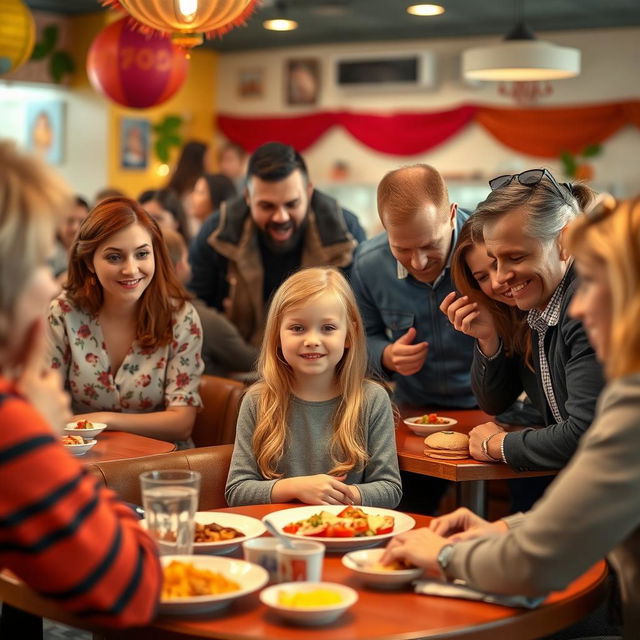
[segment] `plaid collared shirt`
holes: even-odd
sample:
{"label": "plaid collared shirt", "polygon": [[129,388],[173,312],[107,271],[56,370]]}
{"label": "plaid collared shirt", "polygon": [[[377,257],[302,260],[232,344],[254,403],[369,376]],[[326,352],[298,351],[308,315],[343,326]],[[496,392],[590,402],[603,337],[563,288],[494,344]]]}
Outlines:
{"label": "plaid collared shirt", "polygon": [[538,349],[540,365],[540,373],[544,392],[548,403],[556,422],[562,422],[563,418],[559,410],[552,383],[549,366],[544,347],[544,340],[546,332],[549,327],[558,325],[560,317],[560,309],[563,295],[566,288],[567,277],[569,270],[568,268],[565,275],[553,294],[546,308],[541,312],[536,309],[530,310],[527,316],[527,321],[531,329],[538,333]]}

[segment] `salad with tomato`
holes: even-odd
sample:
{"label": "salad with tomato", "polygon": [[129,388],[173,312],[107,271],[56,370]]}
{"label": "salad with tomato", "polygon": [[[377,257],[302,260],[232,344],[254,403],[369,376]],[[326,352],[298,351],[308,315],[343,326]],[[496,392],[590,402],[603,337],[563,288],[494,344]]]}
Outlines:
{"label": "salad with tomato", "polygon": [[349,506],[336,515],[325,510],[312,515],[304,520],[289,523],[282,528],[285,533],[306,536],[334,538],[362,537],[388,534],[392,532],[395,524],[393,516],[368,514],[358,507]]}

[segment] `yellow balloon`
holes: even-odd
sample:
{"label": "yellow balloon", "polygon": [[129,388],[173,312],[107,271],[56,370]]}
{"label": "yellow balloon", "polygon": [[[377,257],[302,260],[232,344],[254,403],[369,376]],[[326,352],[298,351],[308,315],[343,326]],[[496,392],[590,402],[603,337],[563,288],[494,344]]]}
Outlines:
{"label": "yellow balloon", "polygon": [[31,13],[21,0],[0,0],[0,75],[15,69],[28,60],[35,44],[35,24]]}

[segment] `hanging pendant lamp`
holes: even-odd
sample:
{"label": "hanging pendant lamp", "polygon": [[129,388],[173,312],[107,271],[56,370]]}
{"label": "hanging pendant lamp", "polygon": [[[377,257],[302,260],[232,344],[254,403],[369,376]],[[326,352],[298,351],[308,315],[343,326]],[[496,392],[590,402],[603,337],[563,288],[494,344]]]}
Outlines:
{"label": "hanging pendant lamp", "polygon": [[244,22],[249,17],[256,7],[258,0],[102,0],[102,4],[126,11],[140,26],[141,32],[156,32],[170,35],[175,44],[188,48],[200,45],[205,37],[221,36]]}
{"label": "hanging pendant lamp", "polygon": [[462,61],[464,79],[495,81],[540,81],[576,77],[580,72],[581,53],[577,48],[563,47],[546,41],[538,40],[530,29],[520,19],[512,31],[508,33],[503,42],[498,45],[473,48],[463,52]]}

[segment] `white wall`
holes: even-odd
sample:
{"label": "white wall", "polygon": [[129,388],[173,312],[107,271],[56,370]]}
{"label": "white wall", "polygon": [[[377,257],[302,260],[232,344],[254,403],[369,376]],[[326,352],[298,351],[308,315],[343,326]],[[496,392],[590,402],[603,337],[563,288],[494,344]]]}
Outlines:
{"label": "white wall", "polygon": [[[221,55],[219,63],[219,110],[222,114],[263,116],[311,112],[316,109],[347,109],[372,112],[412,111],[436,111],[470,102],[513,107],[513,101],[498,94],[496,83],[486,83],[474,89],[460,80],[460,53],[468,47],[496,43],[498,38],[466,38],[345,45],[328,45],[257,51]],[[408,162],[427,162],[434,165],[445,175],[466,181],[472,176],[485,179],[508,171],[544,165],[561,175],[560,161],[528,157],[503,146],[476,124],[471,124],[460,133],[428,153],[404,158],[377,153],[364,146],[339,127],[331,129],[305,153],[312,177],[319,185],[329,180],[331,167],[336,160],[346,160],[350,166],[350,182],[376,184],[384,173]],[[640,28],[538,33],[538,37],[561,45],[578,47],[582,52],[582,72],[577,78],[552,82],[554,94],[539,101],[539,106],[566,105],[592,105],[598,103],[640,97]],[[436,90],[424,91],[343,93],[335,85],[333,61],[342,54],[365,51],[379,53],[398,51],[420,52],[426,48],[437,55],[439,82]],[[629,125],[605,142],[603,154],[593,161],[596,173],[595,187],[612,189],[621,194],[640,192],[640,130]],[[284,104],[284,69],[287,58],[311,58],[321,59],[322,86],[319,104],[315,107],[291,107]],[[237,90],[238,75],[241,69],[263,68],[265,77],[263,98],[239,98]]]}
{"label": "white wall", "polygon": [[14,140],[20,145],[26,148],[27,138],[26,103],[33,102],[59,100],[65,104],[65,122],[66,128],[64,154],[62,163],[54,168],[66,179],[72,190],[92,200],[97,190],[106,186],[108,173],[107,168],[107,108],[104,100],[89,89],[69,89],[60,87],[11,82],[0,82],[0,138],[9,138]]}

